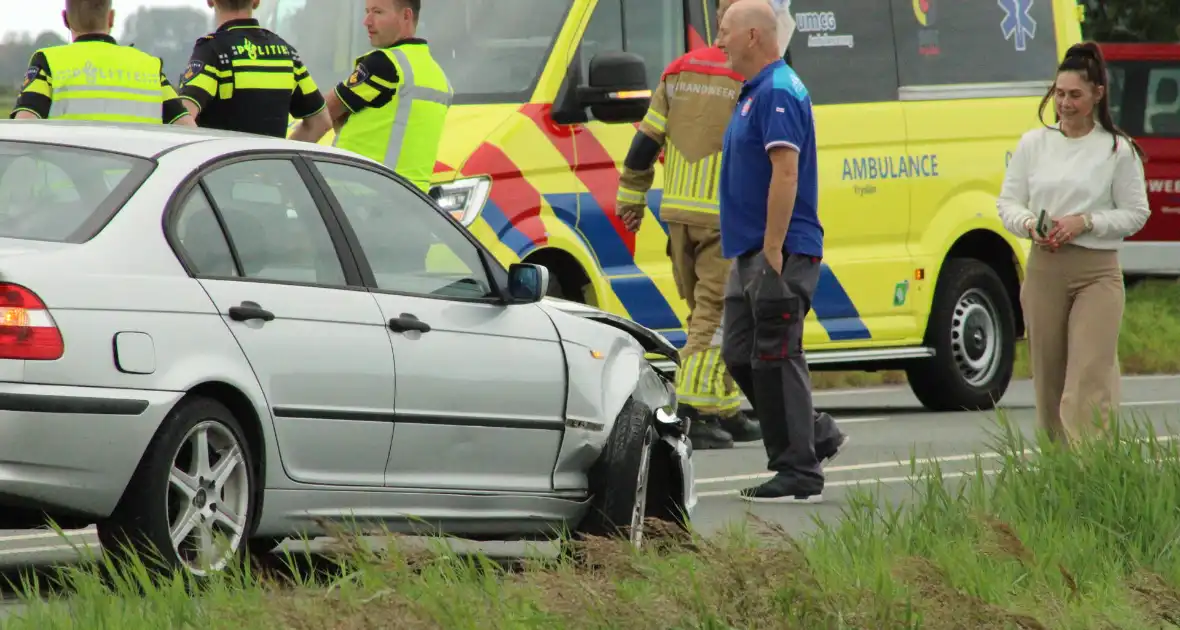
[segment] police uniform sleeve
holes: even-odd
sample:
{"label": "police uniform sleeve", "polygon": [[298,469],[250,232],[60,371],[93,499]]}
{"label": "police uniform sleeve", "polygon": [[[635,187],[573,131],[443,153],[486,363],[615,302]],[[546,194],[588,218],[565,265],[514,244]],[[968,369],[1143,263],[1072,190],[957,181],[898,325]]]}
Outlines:
{"label": "police uniform sleeve", "polygon": [[52,101],[52,82],[49,65],[44,54],[36,51],[32,56],[13,109],[9,117],[14,118],[19,111],[27,111],[42,119],[49,118]]}
{"label": "police uniform sleeve", "polygon": [[183,102],[166,76],[161,64],[160,82],[161,80],[161,93],[163,102],[162,109],[162,122],[165,124],[171,124],[189,113]]}
{"label": "police uniform sleeve", "polygon": [[400,79],[396,67],[386,54],[374,50],[360,59],[350,77],[336,86],[335,94],[350,112],[355,113],[369,107],[381,107],[390,101],[396,93]]}
{"label": "police uniform sleeve", "polygon": [[621,214],[642,212],[646,205],[646,194],[654,183],[654,164],[665,142],[665,132],[668,108],[666,80],[662,78],[654,93],[648,111],[642,121],[625,158],[616,200],[616,213]]}
{"label": "police uniform sleeve", "polygon": [[192,102],[202,111],[210,101],[218,98],[221,84],[232,80],[232,71],[225,65],[221,55],[216,51],[213,36],[206,36],[198,40],[194,47],[188,64],[180,79],[179,97]]}
{"label": "police uniform sleeve", "polygon": [[326,102],[316,83],[303,63],[297,53],[293,53],[293,57],[296,87],[292,94],[290,105],[290,114],[297,119],[303,119],[317,114],[326,107]]}

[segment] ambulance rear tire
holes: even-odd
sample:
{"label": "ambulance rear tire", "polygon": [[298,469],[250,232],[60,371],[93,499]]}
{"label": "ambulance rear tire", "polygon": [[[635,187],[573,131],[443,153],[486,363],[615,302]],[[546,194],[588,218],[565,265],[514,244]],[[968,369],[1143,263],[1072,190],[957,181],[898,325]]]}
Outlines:
{"label": "ambulance rear tire", "polygon": [[926,336],[926,344],[936,352],[934,357],[911,364],[906,370],[907,378],[914,394],[925,407],[933,411],[991,410],[1003,396],[1012,378],[1015,358],[1015,310],[1003,281],[988,264],[973,258],[951,258],[946,261],[939,275]]}

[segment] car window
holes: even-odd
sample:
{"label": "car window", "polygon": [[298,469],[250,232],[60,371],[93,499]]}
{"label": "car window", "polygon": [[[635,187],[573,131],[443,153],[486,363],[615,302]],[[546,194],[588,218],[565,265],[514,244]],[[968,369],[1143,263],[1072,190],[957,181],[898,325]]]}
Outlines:
{"label": "car window", "polygon": [[395,179],[359,167],[318,161],[317,166],[359,240],[361,247],[374,275],[378,289],[423,296],[459,298],[483,298],[492,295],[492,289],[477,249],[454,224],[446,219],[440,211]]}
{"label": "car window", "polygon": [[1125,96],[1126,80],[1126,71],[1122,66],[1111,64],[1108,67],[1108,84],[1109,88],[1108,95],[1112,117],[1116,125],[1122,125],[1123,115],[1123,104]]}
{"label": "car window", "polygon": [[895,101],[898,97],[897,62],[892,31],[886,27],[890,22],[889,2],[865,2],[861,0],[792,0],[791,5],[797,28],[790,45],[790,62],[806,86],[815,105]]}
{"label": "car window", "polygon": [[589,64],[594,55],[606,51],[625,51],[640,55],[645,61],[649,88],[654,89],[667,66],[674,60],[686,52],[684,4],[682,0],[600,0],[583,35],[581,61],[582,77],[588,77]]}
{"label": "car window", "polygon": [[293,163],[283,159],[261,159],[234,163],[217,169],[204,176],[203,180],[227,228],[232,246],[238,256],[245,277],[269,280],[335,286],[346,286],[343,270],[327,228],[318,208]]}
{"label": "car window", "polygon": [[900,84],[904,87],[973,83],[1049,82],[1052,78],[1057,64],[1057,53],[1052,2],[1027,0],[995,0],[979,2],[967,2],[943,0],[893,0],[892,19],[896,42]]}
{"label": "car window", "polygon": [[1180,137],[1180,64],[1160,64],[1155,64],[1148,70],[1146,104],[1144,115],[1144,135],[1160,137]]}
{"label": "car window", "polygon": [[193,269],[194,275],[208,277],[238,277],[239,273],[223,230],[202,189],[198,187],[194,189],[180,211],[175,222],[175,235],[179,245]]}
{"label": "car window", "polygon": [[100,152],[17,142],[0,142],[0,237],[65,242],[81,242],[93,236],[95,231],[85,227],[114,212],[141,181],[148,169],[146,165],[136,158]]}

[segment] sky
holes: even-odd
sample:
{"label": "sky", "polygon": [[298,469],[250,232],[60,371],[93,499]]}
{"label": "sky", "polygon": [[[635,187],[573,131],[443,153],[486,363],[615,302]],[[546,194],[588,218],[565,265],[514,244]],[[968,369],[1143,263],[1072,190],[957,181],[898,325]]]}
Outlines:
{"label": "sky", "polygon": [[[20,11],[6,11],[0,33],[27,31],[35,35],[44,30],[53,30],[64,37],[68,37],[68,32],[62,23],[60,15],[64,5],[63,0],[22,0]],[[203,0],[113,0],[113,7],[116,13],[116,34],[121,30],[123,19],[132,14],[139,8],[145,6],[187,6],[207,10],[207,3]]]}

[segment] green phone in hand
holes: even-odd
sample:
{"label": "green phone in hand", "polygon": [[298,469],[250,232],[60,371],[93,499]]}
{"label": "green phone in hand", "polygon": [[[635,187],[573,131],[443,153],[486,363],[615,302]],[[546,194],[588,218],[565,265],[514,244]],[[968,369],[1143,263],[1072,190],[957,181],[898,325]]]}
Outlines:
{"label": "green phone in hand", "polygon": [[1050,221],[1046,210],[1042,209],[1039,216],[1036,226],[1036,233],[1042,239],[1047,237],[1050,226]]}

